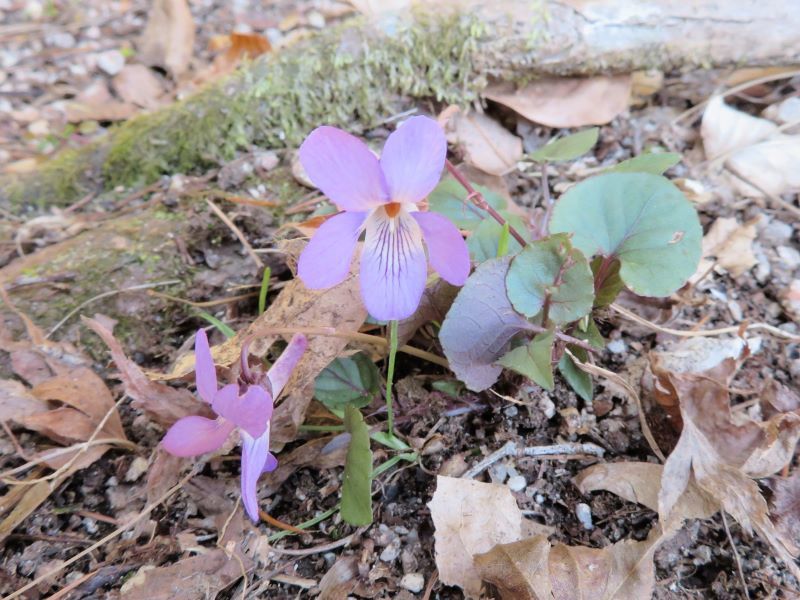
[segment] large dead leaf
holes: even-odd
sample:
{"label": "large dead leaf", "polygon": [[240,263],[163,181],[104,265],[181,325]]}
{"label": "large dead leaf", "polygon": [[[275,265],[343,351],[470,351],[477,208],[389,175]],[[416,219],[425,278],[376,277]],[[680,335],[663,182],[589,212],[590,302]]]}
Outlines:
{"label": "large dead leaf", "polygon": [[775,524],[783,539],[789,541],[794,547],[795,553],[800,545],[800,470],[789,477],[783,478],[775,478],[770,484],[774,494],[772,501],[772,513]]}
{"label": "large dead leaf", "polygon": [[557,544],[551,546],[546,536],[537,536],[513,543],[497,545],[488,552],[475,557],[475,565],[480,576],[486,581],[496,586],[504,600],[635,600],[652,598],[655,582],[655,569],[652,556],[660,539],[655,528],[649,538],[641,542],[625,540],[601,549]]}
{"label": "large dead leaf", "polygon": [[12,421],[19,422],[23,418],[35,414],[47,412],[49,408],[46,402],[42,401],[32,394],[31,391],[18,381],[12,380],[0,380],[0,421]]}
{"label": "large dead leaf", "polygon": [[706,156],[710,159],[722,158],[727,167],[746,182],[755,186],[741,185],[741,191],[752,196],[761,196],[763,191],[773,195],[778,195],[790,189],[800,186],[800,135],[785,135],[779,132],[777,126],[769,120],[752,116],[726,105],[718,95],[710,100],[703,115],[701,130]]}
{"label": "large dead leaf", "polygon": [[630,75],[617,75],[586,78],[547,78],[538,80],[518,89],[507,83],[492,85],[482,93],[487,98],[504,105],[531,121],[552,127],[579,127],[587,125],[600,125],[608,123],[628,107],[632,86],[632,79]]}
{"label": "large dead leaf", "polygon": [[54,103],[53,107],[63,111],[67,120],[72,123],[76,123],[88,120],[109,121],[118,121],[127,119],[139,111],[134,104],[116,99],[112,96],[107,84],[104,80],[98,80],[93,82],[73,99],[62,103]]}
{"label": "large dead leaf", "polygon": [[183,74],[188,68],[192,57],[195,35],[195,28],[192,16],[186,0],[155,0],[152,4],[145,29],[139,42],[139,60],[145,64],[164,68],[176,78]]}
{"label": "large dead leaf", "polygon": [[718,218],[704,237],[702,243],[702,257],[692,281],[696,281],[705,276],[712,267],[718,267],[728,272],[734,277],[739,277],[757,263],[752,246],[757,234],[756,227],[756,219],[740,225],[735,218]]}
{"label": "large dead leaf", "polygon": [[472,480],[438,476],[436,490],[429,505],[435,530],[435,545],[436,561],[440,580],[447,585],[458,585],[469,599],[480,596],[481,578],[476,571],[473,559],[475,555],[489,551],[496,545],[514,542],[522,537],[523,517],[508,486],[483,483]]}
{"label": "large dead leaf", "polygon": [[97,320],[83,317],[84,323],[101,337],[110,350],[126,392],[133,400],[132,405],[144,411],[151,418],[162,426],[166,428],[182,417],[197,414],[214,417],[207,404],[196,399],[188,390],[173,388],[167,385],[151,381],[137,365],[127,357],[119,342],[114,337],[112,332]]}
{"label": "large dead leaf", "polygon": [[156,107],[160,104],[159,99],[164,92],[161,80],[150,68],[140,64],[127,65],[113,78],[112,83],[115,91],[124,101],[146,109],[151,109]]}
{"label": "large dead leaf", "polygon": [[[278,399],[272,422],[272,441],[287,442],[295,438],[297,427],[303,422],[306,409],[313,396],[315,378],[331,361],[341,354],[348,342],[347,335],[357,332],[366,319],[367,313],[360,296],[356,260],[350,274],[341,284],[325,290],[308,290],[299,279],[292,280],[281,291],[266,311],[248,327],[226,342],[211,349],[216,364],[231,365],[239,359],[243,342],[248,339],[254,339],[249,351],[256,356],[264,356],[274,342],[281,337],[288,338],[292,336],[287,330],[307,328],[322,330],[319,334],[307,334],[309,339],[307,350],[295,369],[283,395]],[[179,359],[166,379],[178,378],[192,371],[194,367],[194,355],[186,355]]]}
{"label": "large dead leaf", "polygon": [[516,163],[522,158],[522,140],[511,133],[496,121],[483,114],[474,112],[468,113],[458,112],[451,117],[447,124],[448,140],[456,145],[462,150],[464,159],[467,163],[480,170],[495,175],[502,175],[515,168]]}
{"label": "large dead leaf", "polygon": [[[585,494],[592,491],[604,490],[615,494],[629,501],[641,504],[654,511],[658,511],[658,498],[663,472],[663,465],[644,462],[627,462],[600,463],[583,470],[575,477],[574,481],[579,490]],[[675,510],[683,518],[707,518],[718,512],[719,505],[691,481],[678,501]]]}
{"label": "large dead leaf", "polygon": [[[800,417],[793,413],[777,415],[765,423],[758,423],[746,418],[736,421],[732,418],[727,388],[730,375],[735,369],[722,369],[722,375],[712,373],[696,374],[665,374],[679,399],[679,406],[683,422],[681,437],[665,464],[658,501],[660,518],[667,530],[682,518],[675,507],[693,478],[699,488],[716,500],[748,532],[756,530],[798,579],[800,574],[787,545],[769,518],[767,503],[753,477],[763,477],[777,471],[791,459],[800,433]],[[730,364],[733,359],[727,359],[722,365]]]}

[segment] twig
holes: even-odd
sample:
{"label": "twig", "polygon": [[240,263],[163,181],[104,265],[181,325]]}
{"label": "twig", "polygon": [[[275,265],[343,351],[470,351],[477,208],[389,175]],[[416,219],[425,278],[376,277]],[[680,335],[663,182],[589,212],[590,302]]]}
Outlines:
{"label": "twig", "polygon": [[472,479],[501,459],[512,456],[521,457],[536,457],[540,458],[553,457],[559,458],[568,457],[581,458],[587,456],[602,458],[605,452],[603,448],[592,443],[569,443],[546,446],[536,446],[519,448],[515,442],[509,441],[499,449],[486,457],[464,473],[461,477],[467,479]]}
{"label": "twig", "polygon": [[121,289],[104,292],[86,300],[73,309],[63,318],[45,335],[45,339],[49,338],[66,322],[86,306],[98,300],[118,294],[177,284],[181,280],[170,280],[166,281],[137,285]]}
{"label": "twig", "polygon": [[[90,446],[109,444],[114,444],[134,450],[138,449],[137,445],[132,442],[118,438],[104,438],[100,439],[96,439],[91,442],[82,442],[68,447],[58,448],[48,453],[32,459],[24,464],[8,470],[0,474],[0,479],[4,479],[40,464],[44,463],[48,460],[79,450],[83,445]],[[8,484],[13,485],[25,484],[25,481],[9,481]]]}
{"label": "twig", "polygon": [[438,579],[438,569],[435,569],[429,580],[424,593],[422,600],[430,600],[431,595],[434,587]]}
{"label": "twig", "polygon": [[9,595],[3,600],[12,600],[19,597],[27,591],[37,586],[44,581],[53,577],[71,565],[80,560],[135,525],[162,503],[184,486],[198,471],[199,464],[185,476],[174,486],[168,490],[156,500],[148,505],[137,515],[126,524],[121,526],[94,544],[64,562],[56,568],[38,577]]}
{"label": "twig", "polygon": [[784,200],[778,196],[767,191],[747,177],[728,166],[728,171],[737,178],[746,184],[754,188],[765,196],[776,208],[785,210],[793,214],[796,218],[800,216],[800,209],[789,202]]}
{"label": "twig", "polygon": [[255,262],[259,269],[263,269],[265,265],[258,255],[254,250],[242,232],[224,212],[210,200],[206,199],[207,203],[214,213],[223,221],[239,240],[252,260]]}
{"label": "twig", "polygon": [[352,534],[337,541],[304,549],[286,549],[270,547],[269,552],[274,552],[278,554],[282,554],[292,556],[306,556],[330,551],[349,544],[356,534]]}
{"label": "twig", "polygon": [[724,509],[721,513],[723,525],[734,556],[738,572],[744,593],[745,597],[750,600],[749,590],[745,579],[741,563],[740,557],[729,529]]}
{"label": "twig", "polygon": [[193,301],[185,299],[172,295],[160,292],[149,290],[147,295],[184,304],[190,306],[201,308],[217,306],[246,299],[253,297],[258,296],[260,292],[253,292],[207,301]]}
{"label": "twig", "polygon": [[624,317],[639,324],[657,331],[681,337],[707,337],[725,334],[738,334],[743,331],[756,330],[764,331],[776,337],[793,342],[800,342],[800,335],[795,335],[768,324],[764,323],[755,323],[744,326],[733,326],[708,330],[679,330],[660,326],[645,319],[639,316],[614,302],[610,307]]}
{"label": "twig", "polygon": [[[502,226],[506,226],[507,222],[485,199],[481,193],[474,189],[470,183],[457,169],[448,159],[445,163],[446,167],[450,173],[465,189],[468,193],[467,200],[471,200],[476,206],[485,211]],[[515,228],[508,224],[509,232],[523,248],[527,243],[526,241]]]}

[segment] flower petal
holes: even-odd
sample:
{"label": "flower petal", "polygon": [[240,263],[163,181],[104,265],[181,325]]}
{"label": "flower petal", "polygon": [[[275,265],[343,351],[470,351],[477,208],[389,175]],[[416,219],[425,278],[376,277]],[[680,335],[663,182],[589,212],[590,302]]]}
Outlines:
{"label": "flower petal", "polygon": [[365,211],[388,200],[387,190],[378,159],[360,139],[336,127],[322,126],[311,132],[299,149],[300,161],[311,181],[340,208],[347,211]]}
{"label": "flower petal", "polygon": [[345,279],[348,273],[362,224],[366,218],[366,212],[344,212],[330,218],[321,225],[301,254],[298,263],[298,275],[309,289],[324,289],[336,285]]}
{"label": "flower petal", "polygon": [[461,234],[454,224],[441,214],[430,212],[413,212],[412,216],[420,226],[427,248],[429,261],[434,270],[438,272],[443,279],[453,285],[461,286],[465,283],[470,271],[470,261],[468,248]]}
{"label": "flower petal", "polygon": [[241,487],[242,499],[247,513],[254,522],[259,522],[258,501],[256,487],[258,479],[264,470],[269,458],[269,427],[263,434],[254,438],[242,430]]}
{"label": "flower petal", "polygon": [[428,117],[418,116],[409,119],[390,135],[385,144],[380,162],[392,201],[416,203],[426,197],[438,184],[446,158],[447,144],[443,130],[436,121]]}
{"label": "flower petal", "polygon": [[391,218],[381,206],[369,216],[366,222],[366,237],[361,260],[360,278],[362,297],[369,313],[378,320],[402,319],[411,315],[418,307],[427,279],[427,265],[420,227],[404,208]]}
{"label": "flower petal", "polygon": [[198,395],[208,403],[212,403],[217,390],[217,379],[215,367],[209,345],[208,339],[205,331],[201,327],[196,334],[195,339],[195,373]]}
{"label": "flower petal", "polygon": [[214,411],[254,437],[262,435],[267,428],[267,424],[272,415],[273,407],[272,399],[268,393],[263,387],[256,385],[250,385],[242,396],[240,395],[239,386],[235,384],[231,384],[224,387],[217,392],[212,407]]}
{"label": "flower petal", "polygon": [[290,377],[292,372],[301,358],[307,347],[307,338],[302,334],[294,334],[285,350],[268,371],[267,375],[272,386],[273,399],[277,398]]}
{"label": "flower petal", "polygon": [[273,471],[278,467],[278,461],[274,454],[270,452],[268,456],[264,466],[261,473],[265,473]]}
{"label": "flower petal", "polygon": [[212,420],[201,416],[189,416],[180,419],[169,429],[162,441],[163,446],[167,452],[180,457],[187,457],[196,456],[216,450],[222,446],[236,425],[223,419]]}

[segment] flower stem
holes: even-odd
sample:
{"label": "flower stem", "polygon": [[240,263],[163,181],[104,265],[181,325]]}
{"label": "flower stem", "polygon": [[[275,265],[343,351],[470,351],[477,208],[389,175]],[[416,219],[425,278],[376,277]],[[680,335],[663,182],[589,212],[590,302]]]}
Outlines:
{"label": "flower stem", "polygon": [[390,323],[390,342],[386,390],[387,422],[388,433],[393,436],[394,432],[393,399],[392,394],[395,364],[396,355],[398,346],[398,321],[393,319]]}
{"label": "flower stem", "polygon": [[[465,189],[468,193],[468,200],[472,200],[475,205],[488,213],[502,226],[506,225],[507,221],[488,203],[480,192],[474,189],[470,183],[456,168],[448,158],[445,163],[447,169],[450,173]],[[527,243],[520,233],[508,223],[510,233],[523,248]]]}

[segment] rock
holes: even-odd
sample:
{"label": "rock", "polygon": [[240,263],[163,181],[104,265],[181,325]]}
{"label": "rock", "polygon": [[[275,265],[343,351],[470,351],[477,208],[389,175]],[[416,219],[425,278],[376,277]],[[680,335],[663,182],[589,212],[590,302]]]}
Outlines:
{"label": "rock", "polygon": [[583,503],[578,503],[575,508],[576,516],[585,530],[592,530],[594,527],[592,520],[591,509],[587,504]]}
{"label": "rock", "polygon": [[626,346],[625,341],[619,338],[611,341],[607,344],[607,349],[611,352],[617,354],[623,354],[626,350]]}
{"label": "rock", "polygon": [[524,476],[520,475],[516,475],[516,476],[509,478],[506,485],[508,486],[511,491],[516,492],[522,491],[527,486],[527,482]]}
{"label": "rock", "polygon": [[408,573],[401,578],[400,583],[401,587],[413,593],[418,593],[423,590],[425,583],[424,576],[420,573]]}
{"label": "rock", "polygon": [[400,539],[395,539],[381,552],[380,556],[380,560],[384,562],[392,562],[397,559],[400,553]]}
{"label": "rock", "polygon": [[99,54],[97,57],[97,67],[110,76],[115,76],[122,70],[125,65],[125,57],[117,50],[112,50]]}
{"label": "rock", "polygon": [[780,246],[775,249],[782,262],[782,264],[787,270],[793,271],[800,266],[800,252],[795,248],[788,246]]}
{"label": "rock", "polygon": [[779,245],[787,243],[791,238],[793,231],[793,227],[785,222],[776,219],[772,219],[763,229],[760,237],[771,245]]}
{"label": "rock", "polygon": [[324,29],[326,22],[325,17],[320,13],[316,11],[311,11],[307,16],[307,21],[310,26],[319,29]]}
{"label": "rock", "polygon": [[148,470],[149,464],[147,460],[143,457],[136,457],[131,463],[125,475],[125,481],[132,482],[137,480]]}

